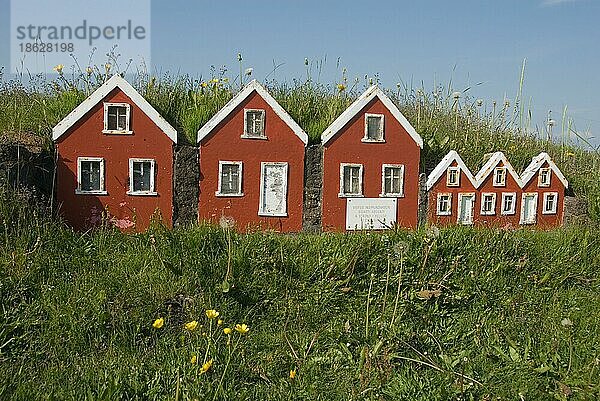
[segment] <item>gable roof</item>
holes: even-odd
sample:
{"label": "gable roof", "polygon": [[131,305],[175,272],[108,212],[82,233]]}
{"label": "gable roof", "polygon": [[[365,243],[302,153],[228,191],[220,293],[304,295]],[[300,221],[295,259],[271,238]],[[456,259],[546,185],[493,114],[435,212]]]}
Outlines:
{"label": "gable roof", "polygon": [[377,97],[400,123],[420,148],[424,148],[422,139],[413,127],[391,100],[378,86],[374,85],[370,87],[355,101],[322,133],[321,138],[322,145],[326,144],[356,115],[373,99]]}
{"label": "gable roof", "polygon": [[504,166],[511,175],[520,188],[524,187],[523,186],[520,178],[504,154],[500,151],[493,153],[491,157],[487,161],[475,177],[475,181],[476,180],[480,186],[484,181],[493,171],[496,166],[501,162],[502,162]]}
{"label": "gable roof", "polygon": [[261,96],[278,116],[286,123],[306,146],[308,142],[308,136],[304,131],[272,96],[268,92],[263,86],[259,84],[257,80],[252,80],[220,110],[198,131],[197,142],[199,143],[207,136],[211,133],[214,128],[233,112],[234,109],[238,106],[255,91]]}
{"label": "gable roof", "polygon": [[524,187],[526,185],[543,165],[547,161],[548,165],[565,187],[568,188],[568,182],[565,177],[547,153],[543,152],[538,155],[532,158],[532,160],[528,167],[524,170],[521,176],[521,180]]}
{"label": "gable roof", "polygon": [[174,143],[177,143],[177,131],[123,78],[119,74],[115,74],[95,91],[62,120],[52,129],[52,138],[55,142],[61,136],[95,106],[100,102],[114,89],[118,88],[130,98],[134,104],[140,108]]}
{"label": "gable roof", "polygon": [[469,168],[466,166],[462,159],[459,155],[455,150],[451,150],[440,162],[430,174],[427,181],[426,185],[426,189],[429,191],[438,181],[441,177],[451,165],[455,161],[460,169],[467,177],[469,181],[470,181],[474,188],[478,188],[479,184],[475,179]]}

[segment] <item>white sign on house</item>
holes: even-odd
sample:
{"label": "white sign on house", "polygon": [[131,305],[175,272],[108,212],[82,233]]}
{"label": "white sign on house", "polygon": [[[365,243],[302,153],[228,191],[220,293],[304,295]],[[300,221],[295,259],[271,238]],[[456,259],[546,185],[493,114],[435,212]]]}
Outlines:
{"label": "white sign on house", "polygon": [[396,222],[397,210],[397,198],[347,198],[346,211],[346,230],[369,230],[386,229],[390,227]]}

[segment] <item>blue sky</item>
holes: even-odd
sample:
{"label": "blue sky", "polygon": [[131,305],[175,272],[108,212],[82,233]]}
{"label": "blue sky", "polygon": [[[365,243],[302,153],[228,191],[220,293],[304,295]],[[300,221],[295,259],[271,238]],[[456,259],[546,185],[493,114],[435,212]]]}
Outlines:
{"label": "blue sky", "polygon": [[[347,68],[349,78],[379,75],[383,87],[393,88],[398,81],[411,82],[418,87],[423,80],[426,90],[435,83],[447,84],[451,79],[457,91],[473,85],[470,95],[491,104],[492,100],[502,101],[505,95],[512,100],[517,92],[522,59],[527,59],[524,93],[527,102],[531,98],[535,122],[543,126],[548,109],[553,111],[553,118],[559,121],[565,104],[578,130],[593,135],[595,144],[600,144],[600,81],[597,75],[600,70],[600,0],[590,0],[420,1],[416,2],[388,1],[355,2],[341,1],[192,1],[152,1],[151,45],[153,69],[160,72],[182,72],[205,77],[210,76],[210,66],[227,66],[232,77],[238,73],[237,53],[242,52],[244,68],[253,67],[254,77],[262,81],[273,69],[273,65],[283,64],[269,77],[282,81],[305,77],[304,58],[324,63],[320,80],[327,83],[339,82],[342,67]],[[0,0],[0,66],[9,66],[8,40],[9,36],[8,0]]]}

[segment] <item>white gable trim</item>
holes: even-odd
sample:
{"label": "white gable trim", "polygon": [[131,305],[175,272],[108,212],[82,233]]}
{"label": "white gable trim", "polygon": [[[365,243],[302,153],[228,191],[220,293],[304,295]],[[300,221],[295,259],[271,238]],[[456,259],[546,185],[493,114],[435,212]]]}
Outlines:
{"label": "white gable trim", "polygon": [[547,153],[543,152],[538,155],[534,157],[529,165],[523,172],[521,176],[521,179],[523,186],[527,185],[534,176],[539,170],[543,165],[546,161],[551,170],[555,175],[562,183],[568,189],[568,182],[565,177]]}
{"label": "white gable trim", "polygon": [[52,133],[52,138],[55,142],[61,136],[95,106],[99,103],[113,90],[117,87],[125,93],[131,100],[135,104],[175,143],[177,143],[177,131],[123,78],[119,74],[115,74],[80,104],[68,115],[53,128]]}
{"label": "white gable trim", "polygon": [[423,141],[412,125],[408,121],[392,101],[387,97],[383,91],[376,86],[371,86],[336,119],[321,135],[321,143],[325,145],[355,116],[374,98],[377,97],[400,123],[419,147],[423,149]]}
{"label": "white gable trim", "polygon": [[252,80],[236,95],[198,131],[197,142],[199,143],[212,132],[214,128],[233,112],[234,109],[240,104],[255,90],[267,103],[271,108],[292,130],[306,146],[308,142],[308,136],[304,131],[271,95],[267,91],[266,89],[255,80]]}
{"label": "white gable trim", "polygon": [[439,180],[443,176],[454,161],[455,161],[460,169],[466,176],[476,190],[478,188],[479,184],[475,179],[469,168],[466,166],[462,159],[459,155],[455,150],[451,150],[442,160],[429,175],[426,185],[426,189],[429,191]]}
{"label": "white gable trim", "polygon": [[502,162],[507,171],[508,171],[515,181],[520,188],[524,188],[521,179],[507,159],[503,153],[504,152],[495,152],[488,160],[477,174],[475,177],[475,179],[480,186],[489,175],[493,173],[495,168],[497,167],[500,162]]}

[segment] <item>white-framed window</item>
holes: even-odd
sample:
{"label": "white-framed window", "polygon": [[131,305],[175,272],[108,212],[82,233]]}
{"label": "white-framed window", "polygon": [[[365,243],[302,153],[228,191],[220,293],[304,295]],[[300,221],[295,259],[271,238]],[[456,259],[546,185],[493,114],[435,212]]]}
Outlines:
{"label": "white-framed window", "polygon": [[107,194],[105,187],[105,162],[103,158],[95,157],[78,157],[77,162],[77,183],[76,194],[91,194],[102,195]]}
{"label": "white-framed window", "polygon": [[551,183],[551,169],[549,168],[540,168],[538,178],[538,187],[549,187]]}
{"label": "white-framed window", "polygon": [[219,170],[218,189],[215,193],[216,196],[243,196],[242,188],[243,166],[242,161],[219,161]]}
{"label": "white-framed window", "polygon": [[129,188],[128,195],[156,195],[155,186],[155,159],[137,158],[129,158]]}
{"label": "white-framed window", "polygon": [[534,192],[530,193],[522,193],[521,209],[520,220],[520,224],[535,224],[537,220],[537,213],[538,193]]}
{"label": "white-framed window", "polygon": [[288,166],[288,162],[261,162],[260,201],[258,214],[261,216],[282,217],[287,216],[287,194]]}
{"label": "white-framed window", "polygon": [[131,134],[130,125],[130,105],[126,103],[104,103],[104,126],[103,133],[108,134]]}
{"label": "white-framed window", "polygon": [[460,167],[449,167],[447,170],[447,178],[446,185],[449,187],[456,187],[460,186]]}
{"label": "white-framed window", "polygon": [[493,184],[493,186],[498,187],[502,187],[506,185],[506,167],[498,167],[494,169]]}
{"label": "white-framed window", "polygon": [[244,109],[244,131],[242,135],[243,138],[260,139],[266,139],[265,128],[265,118],[266,114],[264,109]]}
{"label": "white-framed window", "polygon": [[380,196],[385,197],[400,197],[404,196],[403,190],[404,178],[404,165],[400,164],[382,164],[382,192]]}
{"label": "white-framed window", "polygon": [[557,212],[558,198],[558,193],[556,192],[548,192],[543,194],[543,203],[542,214],[556,214]]}
{"label": "white-framed window", "polygon": [[504,215],[514,215],[516,212],[516,194],[517,193],[514,192],[510,193],[502,193],[502,199],[501,214]]}
{"label": "white-framed window", "polygon": [[481,210],[480,208],[481,215],[495,215],[496,201],[496,193],[482,193],[481,204]]}
{"label": "white-framed window", "polygon": [[361,140],[364,142],[384,142],[384,114],[377,114],[365,113],[365,129],[364,138]]}
{"label": "white-framed window", "polygon": [[436,212],[438,216],[447,216],[451,215],[452,199],[452,193],[437,193],[437,208]]}
{"label": "white-framed window", "polygon": [[339,196],[342,197],[363,196],[363,164],[341,163],[340,166],[340,191]]}

